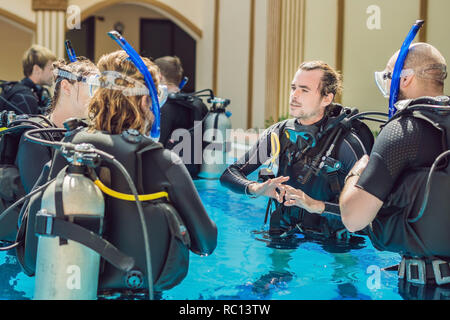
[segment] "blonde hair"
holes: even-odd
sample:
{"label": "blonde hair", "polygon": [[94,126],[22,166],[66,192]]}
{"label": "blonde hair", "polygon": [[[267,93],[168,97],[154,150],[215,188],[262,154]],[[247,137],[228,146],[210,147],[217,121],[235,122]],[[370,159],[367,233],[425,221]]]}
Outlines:
{"label": "blonde hair", "polygon": [[[142,134],[147,134],[150,129],[153,118],[149,108],[142,109],[141,104],[141,100],[143,96],[125,96],[121,90],[116,90],[104,88],[99,88],[92,99],[89,105],[88,110],[91,123],[90,128],[94,130],[105,131],[111,134],[121,134],[124,130],[131,129],[137,130]],[[128,55],[125,51],[119,50],[102,56],[97,65],[100,72],[109,71],[115,71],[138,81],[145,85],[144,77],[130,60]],[[159,84],[159,68],[147,58],[143,57],[142,58],[149,71],[157,88]]]}
{"label": "blonde hair", "polygon": [[38,65],[43,70],[49,61],[54,61],[57,59],[55,54],[47,48],[39,45],[34,45],[26,51],[24,55],[22,61],[24,77],[28,77],[32,74],[34,65]]}

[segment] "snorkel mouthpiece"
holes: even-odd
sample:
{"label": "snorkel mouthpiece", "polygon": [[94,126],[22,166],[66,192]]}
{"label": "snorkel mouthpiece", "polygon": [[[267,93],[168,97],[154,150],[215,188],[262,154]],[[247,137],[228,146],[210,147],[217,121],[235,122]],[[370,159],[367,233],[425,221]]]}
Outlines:
{"label": "snorkel mouthpiece", "polygon": [[418,32],[424,24],[424,20],[417,20],[409,32],[400,50],[394,69],[390,88],[389,105],[389,119],[393,117],[397,110],[395,107],[395,103],[397,102],[399,93],[400,83],[400,78],[409,49],[411,44]]}
{"label": "snorkel mouthpiece", "polygon": [[111,31],[107,33],[113,40],[117,42],[122,49],[129,55],[129,58],[140,72],[143,74],[146,85],[149,90],[152,103],[151,109],[154,115],[154,120],[150,135],[153,139],[158,140],[160,136],[160,106],[158,98],[158,92],[155,85],[152,77],[148,69],[139,55],[135,50],[125,39],[119,32],[115,31]]}
{"label": "snorkel mouthpiece", "polygon": [[77,61],[77,57],[73,48],[71,44],[70,40],[66,40],[65,42],[65,46],[68,57],[70,62],[72,63]]}

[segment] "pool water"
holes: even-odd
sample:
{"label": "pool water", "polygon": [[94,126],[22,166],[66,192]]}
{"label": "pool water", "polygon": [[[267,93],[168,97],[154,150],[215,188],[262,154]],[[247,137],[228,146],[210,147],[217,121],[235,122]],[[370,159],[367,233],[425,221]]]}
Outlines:
{"label": "pool water", "polygon": [[[195,184],[208,213],[218,226],[218,246],[211,256],[202,257],[191,253],[189,273],[180,285],[162,293],[162,299],[169,300],[214,300],[218,299],[275,300],[299,300],[370,299],[397,300],[403,298],[399,293],[399,286],[396,272],[381,271],[382,268],[399,263],[400,259],[398,254],[376,251],[367,237],[358,237],[356,242],[349,245],[338,245],[334,243],[306,240],[299,237],[293,247],[278,249],[268,245],[266,236],[262,233],[267,200],[264,198],[252,199],[236,194],[221,186],[217,180],[196,180]],[[0,252],[0,299],[17,300],[32,299],[34,288],[34,278],[27,277],[20,269],[13,252]]]}

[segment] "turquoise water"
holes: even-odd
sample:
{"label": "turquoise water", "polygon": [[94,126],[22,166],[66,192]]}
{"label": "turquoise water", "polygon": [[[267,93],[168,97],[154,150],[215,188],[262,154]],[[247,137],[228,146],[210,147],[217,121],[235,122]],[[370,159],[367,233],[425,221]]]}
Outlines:
{"label": "turquoise water", "polygon": [[[222,187],[218,181],[199,180],[195,183],[207,211],[218,226],[218,246],[212,255],[203,258],[192,253],[188,275],[180,285],[168,291],[162,293],[162,299],[173,300],[196,299],[208,299],[289,300],[378,299],[396,300],[401,299],[396,272],[381,271],[381,268],[393,265],[400,261],[399,255],[375,250],[367,238],[361,238],[364,242],[338,246],[334,244],[298,239],[295,249],[277,249],[268,246],[262,234],[254,231],[262,230],[266,204],[265,198],[251,199],[233,193]],[[34,278],[28,278],[21,270],[13,253],[0,252],[0,299],[19,300],[32,298],[34,287]]]}

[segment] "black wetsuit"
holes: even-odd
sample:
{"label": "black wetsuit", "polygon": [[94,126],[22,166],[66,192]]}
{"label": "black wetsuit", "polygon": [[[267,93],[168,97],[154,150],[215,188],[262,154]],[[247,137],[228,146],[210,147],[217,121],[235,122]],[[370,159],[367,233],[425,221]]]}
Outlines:
{"label": "black wetsuit", "polygon": [[[323,201],[336,209],[338,197],[340,190],[335,190],[331,185],[330,175],[321,170],[318,176],[314,176],[305,184],[299,183],[297,172],[306,168],[303,162],[299,162],[291,164],[288,156],[286,156],[289,142],[285,137],[284,127],[290,124],[294,126],[296,130],[302,130],[298,122],[291,119],[273,125],[263,133],[256,144],[238,161],[226,169],[220,180],[223,185],[238,193],[248,194],[247,186],[254,182],[247,179],[248,175],[256,170],[270,158],[272,148],[271,133],[275,132],[280,139],[280,151],[278,176],[289,176],[290,180],[286,184],[301,190],[314,199]],[[276,211],[272,214],[270,232],[274,235],[282,233],[292,228],[298,224],[303,231],[310,231],[333,238],[337,231],[345,229],[339,216],[325,214],[319,215],[310,213],[300,207],[286,207],[280,204]],[[341,168],[333,174],[335,183],[342,187],[345,177],[356,161],[366,152],[360,141],[356,139],[357,146],[349,141],[357,135],[351,133],[338,140],[333,157],[341,162]],[[304,158],[309,165],[312,159],[321,147],[320,141],[319,145],[312,149]],[[326,117],[317,123],[310,126],[323,127],[328,123],[328,118]],[[321,141],[327,140],[325,136]]]}
{"label": "black wetsuit", "polygon": [[[26,141],[24,136],[22,136],[19,145],[16,161],[15,163],[19,170],[22,184],[27,195],[32,189],[41,174],[43,166],[52,159],[53,152],[52,148],[43,146],[29,141]],[[56,141],[62,140],[62,134],[57,137],[54,135]]]}
{"label": "black wetsuit", "polygon": [[424,167],[430,167],[438,155],[443,152],[440,132],[429,123],[424,120],[410,116],[406,116],[394,120],[386,125],[380,133],[375,142],[368,165],[357,182],[356,186],[368,192],[384,202],[393,190],[395,183],[402,173]]}
{"label": "black wetsuit", "polygon": [[29,78],[24,78],[24,79],[12,86],[7,93],[6,91],[4,98],[10,102],[1,101],[2,110],[14,111],[17,114],[43,114],[46,112],[50,102],[50,98],[48,92],[44,87],[37,85]]}
{"label": "black wetsuit", "polygon": [[191,98],[194,100],[190,101],[179,99],[173,99],[171,94],[161,109],[161,123],[160,127],[161,131],[159,142],[163,144],[165,148],[170,148],[171,144],[169,141],[173,132],[177,129],[184,129],[188,130],[194,127],[194,121],[201,121],[208,111],[207,107],[203,103],[199,98]]}
{"label": "black wetsuit", "polygon": [[[1,150],[2,154],[1,158],[0,191],[0,213],[26,194],[30,193],[41,175],[43,167],[52,159],[53,151],[51,148],[36,144],[29,141],[25,140],[24,132],[31,129],[26,129],[17,133],[13,133],[2,137]],[[13,241],[16,235],[19,215],[21,207],[19,206],[9,214],[1,216],[0,225],[0,240],[6,240]],[[31,117],[25,119],[36,124],[35,128],[48,127],[56,127],[49,121],[39,117]],[[55,132],[52,136],[54,140],[59,141],[64,136]],[[30,125],[31,123],[23,121],[23,125]],[[16,121],[20,124],[20,120]],[[46,138],[42,135],[41,138]]]}
{"label": "black wetsuit", "polygon": [[[408,104],[405,110],[397,113],[395,118],[383,128],[374,145],[368,165],[357,182],[356,186],[366,191],[382,201],[383,205],[370,225],[366,229],[376,249],[397,252],[403,256],[426,257],[450,257],[448,229],[450,223],[447,200],[449,181],[447,169],[438,167],[434,172],[426,207],[422,207],[430,168],[441,153],[448,149],[448,131],[449,121],[448,98],[444,97],[431,98],[427,97],[399,102]],[[446,111],[439,110],[439,106],[446,107]]]}

